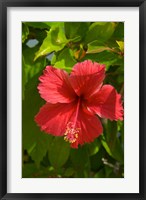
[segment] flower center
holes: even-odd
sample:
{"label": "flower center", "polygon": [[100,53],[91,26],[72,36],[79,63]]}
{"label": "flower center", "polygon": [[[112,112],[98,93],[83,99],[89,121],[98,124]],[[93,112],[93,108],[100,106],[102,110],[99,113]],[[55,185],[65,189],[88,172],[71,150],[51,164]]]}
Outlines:
{"label": "flower center", "polygon": [[79,110],[80,102],[80,97],[77,104],[76,112],[75,114],[74,121],[72,122],[68,122],[67,127],[66,125],[66,130],[64,134],[64,140],[70,142],[68,143],[72,143],[76,142],[77,138],[78,138],[78,134],[80,130],[80,128],[76,128],[77,119]]}

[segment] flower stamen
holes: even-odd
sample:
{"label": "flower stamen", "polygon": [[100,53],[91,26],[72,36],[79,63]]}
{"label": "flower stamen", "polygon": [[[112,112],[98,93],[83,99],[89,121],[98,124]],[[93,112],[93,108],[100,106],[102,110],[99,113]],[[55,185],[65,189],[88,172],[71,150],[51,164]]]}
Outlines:
{"label": "flower stamen", "polygon": [[70,122],[67,124],[67,126],[66,130],[64,134],[65,136],[64,135],[64,140],[70,142],[68,143],[72,143],[76,142],[77,138],[78,138],[78,134],[80,130],[80,128],[76,128],[74,127],[74,123]]}

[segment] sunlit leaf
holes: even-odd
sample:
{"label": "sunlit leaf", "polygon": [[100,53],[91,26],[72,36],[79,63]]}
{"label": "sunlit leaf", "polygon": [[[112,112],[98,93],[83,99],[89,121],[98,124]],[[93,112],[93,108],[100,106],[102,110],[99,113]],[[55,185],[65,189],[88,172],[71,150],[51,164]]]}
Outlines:
{"label": "sunlit leaf", "polygon": [[118,45],[120,50],[122,51],[120,52],[124,52],[124,42],[122,41],[116,41]]}
{"label": "sunlit leaf", "polygon": [[73,58],[72,51],[70,49],[66,48],[64,49],[63,49],[59,55],[57,57],[56,62],[54,62],[55,67],[63,69],[69,72],[71,71],[72,67],[76,64],[76,60]]}
{"label": "sunlit leaf", "polygon": [[88,49],[86,53],[88,54],[97,53],[107,50],[110,50],[110,48],[103,43],[98,41],[94,41],[88,44]]}
{"label": "sunlit leaf", "polygon": [[85,39],[85,43],[87,44],[95,40],[101,41],[104,42],[108,40],[112,35],[114,33],[115,29],[116,26],[114,22],[96,22],[92,24],[91,24],[89,28],[89,30],[87,34]]}
{"label": "sunlit leaf", "polygon": [[50,31],[47,32],[47,36],[44,40],[38,52],[36,52],[34,60],[36,60],[38,57],[47,55],[48,54],[54,51],[58,51],[62,49],[67,43],[68,41],[65,36],[64,33],[63,29],[59,27],[54,27],[56,28],[51,28]]}

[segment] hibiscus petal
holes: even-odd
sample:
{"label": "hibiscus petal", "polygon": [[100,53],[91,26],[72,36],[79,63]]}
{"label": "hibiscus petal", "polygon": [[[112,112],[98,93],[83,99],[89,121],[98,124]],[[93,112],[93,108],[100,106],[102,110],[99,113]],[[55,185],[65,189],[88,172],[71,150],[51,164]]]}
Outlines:
{"label": "hibiscus petal", "polygon": [[46,103],[44,106],[42,106],[39,112],[35,117],[35,119],[36,123],[40,126],[42,131],[44,131],[49,134],[56,135],[54,136],[59,136],[64,135],[65,129],[67,124],[70,119],[70,118],[74,112],[76,108],[76,105],[73,101],[72,103],[64,104],[59,103],[55,104]]}
{"label": "hibiscus petal", "polygon": [[45,70],[44,69],[44,74],[38,79],[42,82],[38,85],[39,94],[40,92],[41,97],[48,102],[53,103],[59,103],[57,102],[64,103],[68,103],[73,101],[75,97],[75,93],[72,88],[70,84],[68,79],[68,75],[65,71],[58,69],[54,68],[51,66],[47,66]]}
{"label": "hibiscus petal", "polygon": [[88,60],[85,61],[80,63],[78,63],[74,66],[70,76],[69,78],[72,86],[75,91],[77,95],[81,96],[81,95],[85,98],[87,98],[97,92],[101,86],[103,79],[104,81],[105,75],[105,66],[96,62],[92,63],[92,61]]}
{"label": "hibiscus petal", "polygon": [[104,85],[97,94],[96,94],[86,102],[86,107],[87,105],[88,109],[99,115],[99,116],[103,118],[107,118],[111,120],[123,120],[123,109],[121,99],[121,95],[117,93],[117,92],[113,86],[109,85]]}
{"label": "hibiscus petal", "polygon": [[83,145],[85,143],[89,143],[91,142],[101,134],[102,134],[103,130],[102,124],[101,123],[97,116],[94,115],[88,112],[85,112],[85,110],[81,108],[80,109],[78,115],[77,121],[76,123],[76,127],[79,131],[78,133],[78,137],[76,141],[70,145],[74,148],[78,148],[79,143],[81,145]]}

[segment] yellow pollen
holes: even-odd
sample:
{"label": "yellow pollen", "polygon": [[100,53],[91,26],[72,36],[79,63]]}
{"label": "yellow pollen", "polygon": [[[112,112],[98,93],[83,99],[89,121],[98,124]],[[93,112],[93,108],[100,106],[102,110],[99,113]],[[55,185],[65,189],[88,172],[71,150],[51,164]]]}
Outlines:
{"label": "yellow pollen", "polygon": [[76,141],[78,137],[78,135],[80,128],[75,128],[73,123],[71,122],[70,121],[67,125],[66,130],[64,134],[65,136],[64,135],[64,140],[70,142],[68,143],[72,143],[76,142]]}

